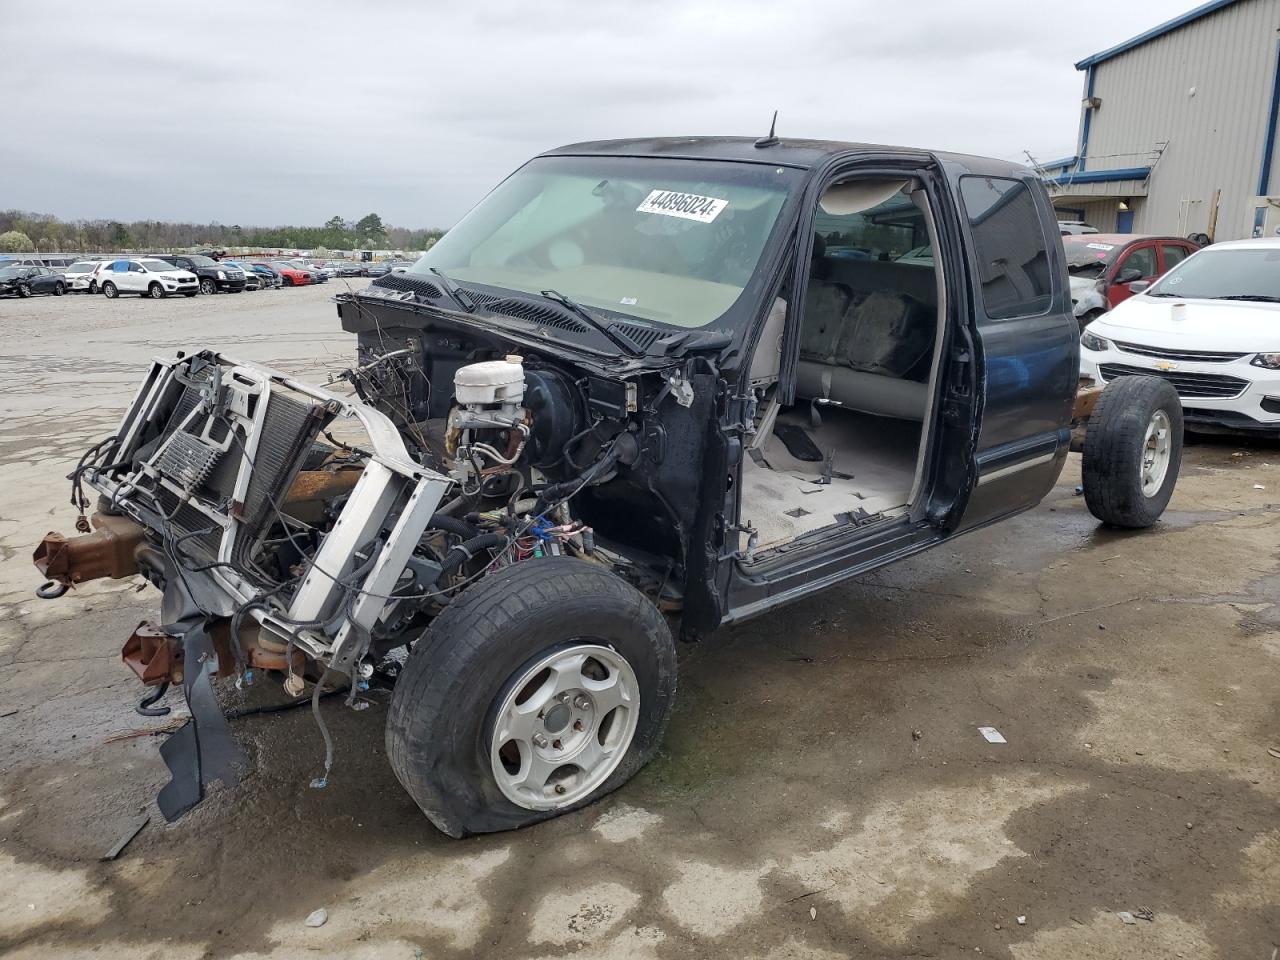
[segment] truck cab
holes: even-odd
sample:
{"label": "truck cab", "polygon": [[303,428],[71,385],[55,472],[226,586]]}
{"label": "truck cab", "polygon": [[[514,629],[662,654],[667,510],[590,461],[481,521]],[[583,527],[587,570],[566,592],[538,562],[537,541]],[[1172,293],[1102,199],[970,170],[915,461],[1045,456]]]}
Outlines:
{"label": "truck cab", "polygon": [[[1053,486],[1070,449],[1083,447],[1084,498],[1100,521],[1133,528],[1154,524],[1171,496],[1181,452],[1181,403],[1168,382],[1139,376],[1078,390],[1079,349],[1058,225],[1044,189],[1030,170],[999,161],[898,147],[769,138],[682,138],[584,143],[548,151],[510,175],[411,267],[335,297],[338,318],[358,347],[340,390],[208,350],[155,360],[116,432],[87,451],[71,477],[82,537],[47,536],[35,553],[50,598],[89,578],[141,575],[164,591],[168,621],[135,630],[121,655],[147,686],[181,682],[194,720],[163,751],[175,778],[159,797],[166,817],[182,816],[214,778],[233,783],[242,764],[212,692],[214,680],[260,672],[279,679],[288,698],[341,689],[356,710],[369,683],[394,686],[386,733],[388,758],[400,781],[437,827],[453,836],[515,828],[585,805],[624,783],[657,751],[676,691],[675,635],[689,641],[1035,506]],[[326,730],[322,786],[335,768],[334,745]],[[91,522],[86,488],[101,495]]]}

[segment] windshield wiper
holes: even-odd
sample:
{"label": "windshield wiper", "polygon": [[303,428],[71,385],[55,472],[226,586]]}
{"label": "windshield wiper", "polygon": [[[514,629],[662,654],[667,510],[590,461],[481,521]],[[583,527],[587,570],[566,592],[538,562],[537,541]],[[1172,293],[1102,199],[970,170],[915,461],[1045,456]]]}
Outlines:
{"label": "windshield wiper", "polygon": [[540,295],[564,306],[607,338],[615,345],[632,357],[641,357],[646,355],[645,350],[624,333],[598,319],[584,307],[566,296],[554,290],[543,290]]}
{"label": "windshield wiper", "polygon": [[475,301],[454,281],[438,268],[434,266],[427,268],[442,281],[441,286],[450,297],[467,313],[474,313],[478,307]]}
{"label": "windshield wiper", "polygon": [[1222,300],[1263,302],[1274,303],[1280,303],[1280,296],[1275,296],[1256,294],[1237,294],[1214,297],[1213,299]]}

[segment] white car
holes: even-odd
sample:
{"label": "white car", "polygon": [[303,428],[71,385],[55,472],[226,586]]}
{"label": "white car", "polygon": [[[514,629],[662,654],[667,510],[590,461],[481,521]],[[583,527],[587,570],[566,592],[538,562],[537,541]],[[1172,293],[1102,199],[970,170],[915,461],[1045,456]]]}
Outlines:
{"label": "white car", "polygon": [[94,261],[76,261],[62,270],[68,291],[75,292],[88,292],[96,269],[101,265]]}
{"label": "white car", "polygon": [[95,271],[94,279],[98,287],[107,298],[114,298],[127,292],[158,299],[177,293],[193,298],[199,291],[199,280],[194,273],[176,267],[162,260],[149,258],[112,261]]}
{"label": "white car", "polygon": [[1221,242],[1197,252],[1148,287],[1142,280],[1131,285],[1134,294],[1094,322],[1081,335],[1081,374],[1102,383],[1129,374],[1155,375],[1171,381],[1181,398],[1186,422],[1191,428],[1257,432],[1280,437],[1280,238]]}

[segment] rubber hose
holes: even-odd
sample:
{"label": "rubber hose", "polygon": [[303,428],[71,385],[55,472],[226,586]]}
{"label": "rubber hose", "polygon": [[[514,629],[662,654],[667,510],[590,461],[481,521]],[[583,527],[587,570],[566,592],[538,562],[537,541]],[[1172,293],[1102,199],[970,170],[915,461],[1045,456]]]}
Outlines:
{"label": "rubber hose", "polygon": [[441,512],[435,512],[428,522],[428,528],[433,528],[454,534],[468,540],[480,535],[481,531],[471,523],[466,520],[448,515]]}
{"label": "rubber hose", "polygon": [[502,534],[488,533],[475,537],[452,549],[446,556],[441,566],[441,572],[436,581],[455,570],[464,562],[472,557],[480,550],[503,545],[508,541],[508,537]]}

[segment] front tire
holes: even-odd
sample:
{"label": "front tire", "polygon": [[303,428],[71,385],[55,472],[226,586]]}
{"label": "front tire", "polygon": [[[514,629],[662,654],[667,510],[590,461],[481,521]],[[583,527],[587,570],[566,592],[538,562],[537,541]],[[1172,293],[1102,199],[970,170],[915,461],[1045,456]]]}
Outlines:
{"label": "front tire", "polygon": [[20,298],[30,298],[32,295],[32,291],[29,285],[24,283],[25,284],[19,284],[17,291]]}
{"label": "front tire", "polygon": [[1089,419],[1086,430],[1082,467],[1084,494],[1088,508],[1094,516],[1105,523],[1122,528],[1144,528],[1153,525],[1168,506],[1178,475],[1183,444],[1183,409],[1177,393],[1169,381],[1149,376],[1120,377],[1106,386]]}
{"label": "front tire", "polygon": [[148,289],[148,295],[153,299],[163,299],[166,295],[162,286],[158,283],[152,283]]}
{"label": "front tire", "polygon": [[118,290],[114,283],[107,281],[102,284],[102,292],[105,297],[109,299],[115,299],[118,295]]}
{"label": "front tire", "polygon": [[207,295],[212,295],[216,293],[216,285],[214,281],[206,278],[200,280],[199,287],[200,293]]}
{"label": "front tire", "polygon": [[433,824],[453,837],[518,828],[587,805],[627,782],[656,753],[673,703],[676,683],[676,657],[670,632],[659,610],[634,588],[596,564],[567,556],[524,561],[492,574],[464,591],[430,626],[414,646],[395,687],[386,729],[387,754],[395,774]]}

